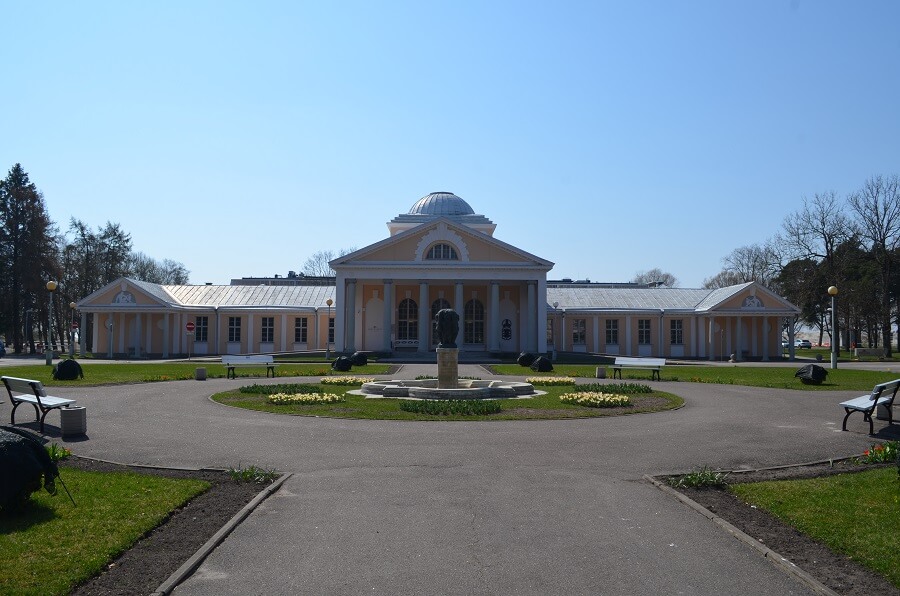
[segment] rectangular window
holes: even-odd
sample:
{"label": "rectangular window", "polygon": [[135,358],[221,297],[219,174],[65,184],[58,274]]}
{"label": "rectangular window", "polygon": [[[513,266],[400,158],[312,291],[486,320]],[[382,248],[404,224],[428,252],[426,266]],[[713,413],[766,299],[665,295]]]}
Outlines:
{"label": "rectangular window", "polygon": [[241,342],[241,317],[228,317],[228,341],[234,343]]}
{"label": "rectangular window", "polygon": [[335,320],[333,317],[329,318],[328,329],[328,343],[334,343]]}
{"label": "rectangular window", "polygon": [[606,329],[606,344],[618,345],[619,341],[619,336],[618,319],[608,319],[605,321]]}
{"label": "rectangular window", "polygon": [[586,319],[572,319],[572,337],[573,345],[582,345],[586,343]]}
{"label": "rectangular window", "polygon": [[647,345],[651,344],[651,320],[647,319],[640,319],[638,322],[638,343],[642,345]]}
{"label": "rectangular window", "polygon": [[674,345],[683,345],[683,320],[670,320],[670,343]]}
{"label": "rectangular window", "polygon": [[546,335],[546,341],[548,345],[554,345],[554,335],[553,320],[548,318],[547,320]]}
{"label": "rectangular window", "polygon": [[307,318],[295,318],[295,336],[294,341],[298,343],[307,343],[308,339],[308,322]]}
{"label": "rectangular window", "polygon": [[266,343],[270,343],[274,342],[274,317],[261,317],[261,342]]}
{"label": "rectangular window", "polygon": [[200,342],[208,342],[208,316],[197,316],[195,319],[195,341]]}

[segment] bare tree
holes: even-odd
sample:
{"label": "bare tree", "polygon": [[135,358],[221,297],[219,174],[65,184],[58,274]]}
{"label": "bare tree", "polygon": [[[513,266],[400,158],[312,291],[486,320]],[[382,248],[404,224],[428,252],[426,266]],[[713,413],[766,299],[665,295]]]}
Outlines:
{"label": "bare tree", "polygon": [[302,274],[310,276],[335,276],[336,272],[331,267],[329,262],[336,258],[348,254],[357,250],[355,246],[350,248],[341,249],[337,255],[331,250],[321,250],[308,257],[301,268]]}
{"label": "bare tree", "polygon": [[733,279],[740,283],[755,281],[767,287],[772,287],[781,268],[781,255],[776,243],[771,240],[763,244],[754,244],[734,249],[730,254],[723,258],[724,270],[733,274]]}
{"label": "bare tree", "polygon": [[709,278],[704,279],[701,287],[704,289],[717,289],[739,284],[745,282],[737,272],[728,270],[724,270]]}
{"label": "bare tree", "polygon": [[860,237],[867,246],[879,267],[879,293],[881,300],[880,318],[885,357],[891,357],[891,300],[890,283],[894,266],[893,254],[900,246],[900,177],[896,176],[891,177],[875,176],[866,181],[862,189],[850,195],[848,202],[858,219]]}
{"label": "bare tree", "polygon": [[657,286],[674,287],[678,286],[678,281],[676,277],[670,273],[663,272],[660,268],[655,268],[648,271],[642,271],[635,274],[632,283]]}

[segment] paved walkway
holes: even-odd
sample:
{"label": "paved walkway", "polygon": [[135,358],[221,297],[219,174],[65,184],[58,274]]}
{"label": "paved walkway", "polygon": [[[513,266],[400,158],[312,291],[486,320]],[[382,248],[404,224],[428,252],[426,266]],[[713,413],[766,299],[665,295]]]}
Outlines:
{"label": "paved walkway", "polygon": [[[872,442],[860,417],[851,425],[856,432],[840,432],[841,411],[836,403],[859,392],[808,392],[680,383],[653,383],[686,399],[685,408],[662,413],[587,420],[492,422],[387,422],[281,416],[224,407],[209,400],[210,394],[240,385],[241,381],[215,379],[54,391],[87,406],[89,439],[68,444],[77,454],[129,463],[198,467],[261,466],[295,474],[235,531],[175,594],[635,594],[808,594],[807,589],[707,520],[644,481],[641,475],[690,470],[701,465],[737,469],[819,460],[859,453]],[[434,365],[406,365],[393,379],[434,373]],[[459,375],[489,377],[481,367],[462,365]]]}

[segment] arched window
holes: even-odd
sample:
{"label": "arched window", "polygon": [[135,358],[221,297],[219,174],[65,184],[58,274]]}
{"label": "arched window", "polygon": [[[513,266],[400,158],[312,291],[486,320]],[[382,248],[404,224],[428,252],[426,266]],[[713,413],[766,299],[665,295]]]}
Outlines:
{"label": "arched window", "polygon": [[484,308],[481,302],[476,299],[472,299],[466,303],[464,310],[464,343],[469,344],[484,344]]}
{"label": "arched window", "polygon": [[443,243],[439,243],[430,247],[426,255],[426,260],[458,260],[458,256],[455,248],[449,244]]}
{"label": "arched window", "polygon": [[402,301],[399,305],[397,323],[397,340],[414,340],[418,339],[418,308],[416,302],[407,298]]}
{"label": "arched window", "polygon": [[437,323],[435,319],[438,312],[443,309],[448,309],[452,307],[446,299],[441,298],[432,302],[431,309],[432,333],[432,344],[436,344],[439,343],[439,339],[437,331]]}

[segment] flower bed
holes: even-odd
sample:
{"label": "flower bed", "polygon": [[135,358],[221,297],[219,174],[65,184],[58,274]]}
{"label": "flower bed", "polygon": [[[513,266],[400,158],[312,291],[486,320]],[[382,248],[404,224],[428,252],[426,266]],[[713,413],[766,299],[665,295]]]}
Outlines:
{"label": "flower bed", "polygon": [[561,402],[573,404],[588,407],[595,407],[599,408],[608,407],[623,407],[632,405],[629,397],[625,395],[612,394],[600,392],[579,392],[577,393],[568,393],[562,394],[559,398]]}
{"label": "flower bed", "polygon": [[294,405],[335,403],[344,401],[344,397],[334,394],[310,393],[300,394],[277,393],[270,395],[267,399],[268,403],[276,405]]}
{"label": "flower bed", "polygon": [[557,377],[550,376],[546,377],[530,377],[526,378],[526,382],[536,386],[556,386],[575,385],[575,379],[570,377]]}
{"label": "flower bed", "polygon": [[374,381],[374,378],[347,376],[334,376],[332,377],[325,377],[320,380],[320,383],[324,385],[361,385],[365,383],[369,383]]}

